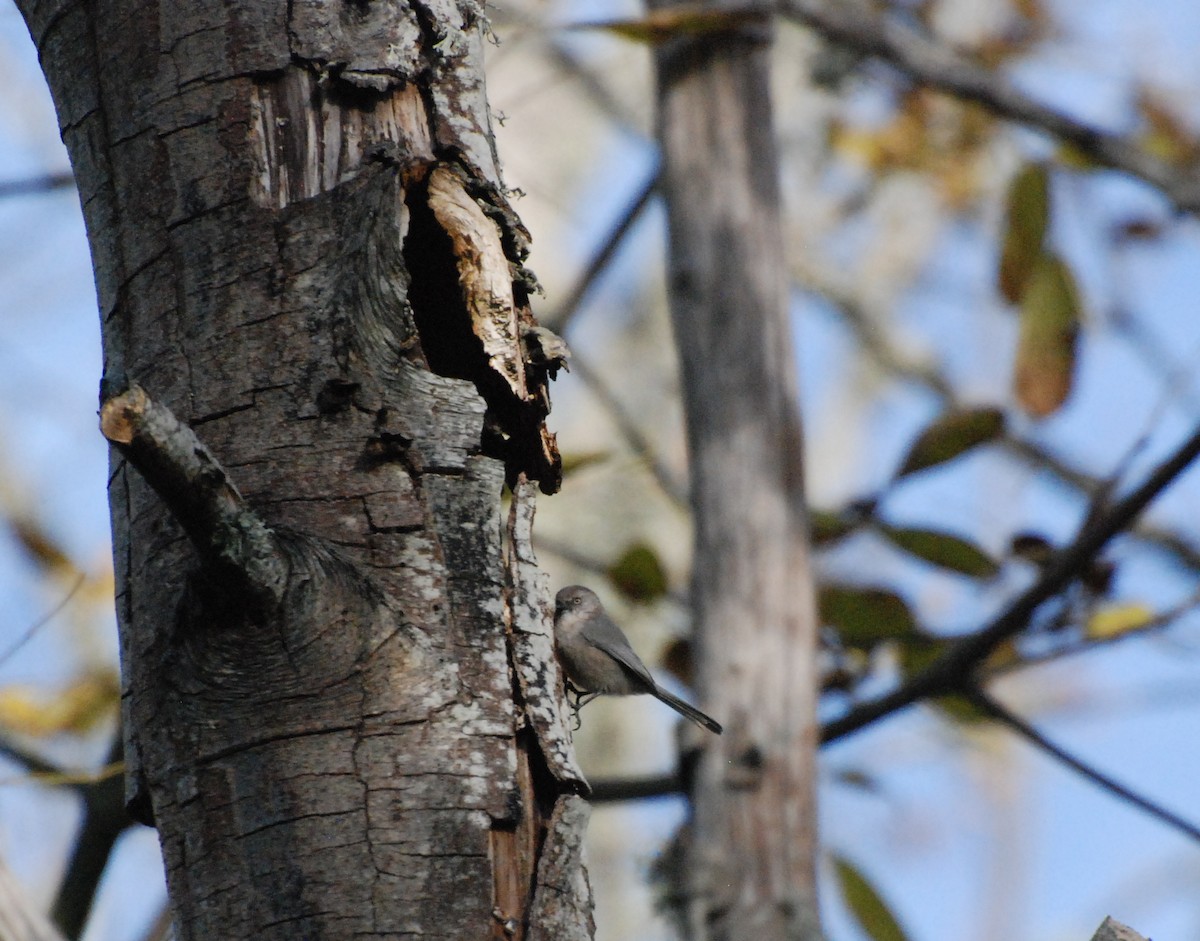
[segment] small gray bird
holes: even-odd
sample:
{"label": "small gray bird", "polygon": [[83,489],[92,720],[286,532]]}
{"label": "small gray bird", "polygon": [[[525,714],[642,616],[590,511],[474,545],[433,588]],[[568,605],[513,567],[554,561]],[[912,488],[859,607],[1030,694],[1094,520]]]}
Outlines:
{"label": "small gray bird", "polygon": [[619,695],[651,694],[691,721],[714,733],[721,734],[722,726],[707,715],[660,687],[630,645],[622,630],[610,619],[598,597],[588,588],[576,585],[563,588],[556,594],[554,623],[557,648],[568,678],[578,695],[577,709],[600,694]]}

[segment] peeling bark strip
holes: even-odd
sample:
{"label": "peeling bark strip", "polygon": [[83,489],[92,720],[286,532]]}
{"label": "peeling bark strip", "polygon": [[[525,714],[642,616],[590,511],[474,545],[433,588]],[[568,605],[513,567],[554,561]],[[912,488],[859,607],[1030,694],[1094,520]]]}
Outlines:
{"label": "peeling bark strip", "polygon": [[533,485],[521,485],[513,552],[504,565],[500,500],[505,480],[556,489],[560,465],[546,419],[548,380],[566,353],[538,330],[528,304],[534,281],[523,267],[528,238],[505,198],[489,136],[477,5],[469,0],[154,3],[143,0],[19,0],[52,89],[80,190],[96,269],[107,377],[102,425],[113,444],[110,492],[130,783],[159,830],[179,939],[528,938],[536,912],[564,926],[559,938],[589,937],[588,896],[576,853],[584,821],[572,792],[583,787],[557,707],[553,667],[544,667],[547,605],[528,545]]}
{"label": "peeling bark strip", "polygon": [[593,936],[595,928],[593,920],[591,890],[586,869],[583,864],[583,840],[590,814],[590,806],[579,796],[565,796],[560,798],[553,812],[545,845],[538,868],[530,921],[529,941],[585,941]]}
{"label": "peeling bark strip", "polygon": [[542,757],[554,778],[587,794],[589,787],[575,759],[571,735],[564,717],[570,714],[565,702],[563,681],[555,654],[551,615],[552,603],[546,575],[538,569],[532,546],[532,530],[536,504],[532,485],[522,480],[513,493],[508,524],[508,566],[511,589],[512,647],[515,671],[526,719],[534,730]]}
{"label": "peeling bark strip", "polygon": [[469,312],[473,331],[482,343],[490,365],[505,381],[514,395],[525,400],[527,395],[511,276],[497,227],[483,212],[456,176],[445,167],[437,167],[431,172],[428,183],[428,204],[435,217],[452,241],[462,293]]}

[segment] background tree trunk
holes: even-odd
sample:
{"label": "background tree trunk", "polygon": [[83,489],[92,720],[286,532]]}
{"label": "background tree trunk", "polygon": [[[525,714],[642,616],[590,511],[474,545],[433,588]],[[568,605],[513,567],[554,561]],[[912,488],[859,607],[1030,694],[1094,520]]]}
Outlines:
{"label": "background tree trunk", "polygon": [[707,707],[726,724],[726,735],[707,744],[694,784],[695,814],[686,891],[688,924],[692,938],[820,938],[815,889],[815,614],[802,477],[802,454],[768,77],[770,29],[765,21],[701,38],[686,37],[666,43],[658,54],[659,128],[670,235],[669,290],[675,338],[682,367],[695,535],[692,600],[699,683]]}
{"label": "background tree trunk", "polygon": [[[587,812],[569,792],[582,786],[553,697],[557,682],[546,626],[548,596],[528,546],[533,480],[552,492],[560,472],[553,438],[545,430],[547,366],[529,362],[520,334],[530,326],[524,232],[505,199],[494,157],[481,68],[482,32],[475,4],[165,3],[20,2],[53,93],[85,209],[104,331],[103,431],[115,445],[110,483],[131,805],[158,826],[179,938],[590,937],[590,898],[577,853]],[[505,568],[500,493],[506,480],[516,488]]]}

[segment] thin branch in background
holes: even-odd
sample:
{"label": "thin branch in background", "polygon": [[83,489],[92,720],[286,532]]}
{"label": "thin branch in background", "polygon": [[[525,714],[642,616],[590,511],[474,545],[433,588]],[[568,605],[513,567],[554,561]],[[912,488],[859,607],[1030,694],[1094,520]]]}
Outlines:
{"label": "thin branch in background", "polygon": [[1122,630],[1107,636],[1084,636],[1075,641],[1044,653],[1004,663],[992,670],[987,671],[987,676],[995,677],[1056,661],[1063,658],[1104,648],[1131,638],[1141,637],[1167,627],[1180,618],[1196,610],[1200,605],[1200,592],[1196,592],[1186,600],[1148,619],[1143,623]]}
{"label": "thin branch in background", "polygon": [[71,172],[49,174],[22,180],[0,181],[0,198],[42,194],[75,187],[75,179]]}
{"label": "thin branch in background", "polygon": [[[594,68],[559,39],[559,30],[552,28],[548,30],[544,18],[508,7],[495,7],[489,13],[489,24],[498,36],[503,34],[499,47],[489,60],[489,68],[516,49],[520,48],[519,43],[531,39],[541,43],[540,49],[552,64],[576,82],[586,98],[619,130],[633,136],[642,136],[640,117],[618,97],[599,76],[609,74],[602,68]],[[534,92],[546,87],[545,81],[539,79],[534,88]],[[528,101],[527,95],[517,94],[514,99],[523,103]]]}
{"label": "thin branch in background", "polygon": [[[1088,512],[1088,520],[1101,514],[1108,504],[1120,481],[1125,478],[1136,461],[1147,449],[1154,429],[1159,426],[1172,403],[1183,395],[1183,386],[1187,378],[1180,366],[1175,366],[1167,371],[1158,400],[1144,423],[1143,431],[1118,459],[1112,471],[1099,482],[1099,486],[1093,494]],[[1165,356],[1157,361],[1161,363],[1168,361]]]}
{"label": "thin branch in background", "polygon": [[14,655],[39,631],[68,605],[86,581],[86,573],[81,572],[70,589],[57,605],[27,628],[9,647],[0,654],[0,667]]}
{"label": "thin branch in background", "polygon": [[612,123],[624,133],[640,137],[643,133],[637,115],[622,103],[597,75],[597,70],[592,68],[552,34],[548,40],[547,49],[555,64],[576,80],[586,96],[607,116]]}
{"label": "thin branch in background", "polygon": [[592,804],[616,802],[682,795],[684,786],[678,773],[660,776],[637,778],[617,778],[601,780],[592,784],[592,790],[589,799]]}
{"label": "thin branch in background", "polygon": [[[533,546],[539,554],[544,551],[557,556],[583,571],[608,579],[611,566],[599,559],[580,552],[571,544],[540,535],[533,539]],[[687,594],[671,589],[664,597],[683,609],[688,606]]]}
{"label": "thin branch in background", "polygon": [[539,319],[549,328],[557,333],[563,334],[581,307],[584,299],[613,258],[626,237],[651,201],[659,184],[660,173],[657,161],[646,181],[610,230],[565,298],[550,314]]}
{"label": "thin branch in background", "polygon": [[[607,267],[635,223],[650,203],[659,185],[659,171],[656,165],[635,198],[631,201],[601,244],[564,300],[553,312],[542,319],[549,328],[563,334],[580,309],[583,301],[600,275]],[[656,450],[626,409],[602,380],[599,375],[577,351],[572,351],[571,369],[609,414],[617,430],[634,453],[646,463],[659,486],[676,503],[687,504],[686,487],[658,456]]]}
{"label": "thin branch in background", "polygon": [[22,781],[31,775],[54,775],[60,773],[62,769],[24,747],[11,740],[6,736],[0,734],[0,755],[26,769],[29,775],[23,776]]}
{"label": "thin branch in background", "polygon": [[581,570],[600,576],[607,576],[609,566],[601,560],[578,551],[574,544],[560,541],[540,534],[533,538],[533,546],[539,554],[544,551],[556,555]]}
{"label": "thin branch in background", "polygon": [[24,886],[0,858],[0,937],[6,941],[65,941],[37,906]]}
{"label": "thin branch in background", "polygon": [[[1091,638],[1042,656],[1008,663],[988,673],[988,677],[996,677],[1055,660],[1061,657],[1093,650],[1162,628],[1200,606],[1200,591],[1192,597],[1139,626],[1105,638]],[[606,779],[593,783],[591,799],[594,803],[606,803],[682,794],[683,788],[681,776],[677,774],[640,778],[620,778]],[[820,739],[822,746],[834,740],[822,730]],[[558,552],[555,546],[546,546],[550,552]],[[602,567],[597,566],[597,571],[602,571]]]}
{"label": "thin branch in background", "polygon": [[1071,545],[1059,551],[1034,584],[1019,596],[984,628],[959,640],[929,666],[889,693],[854,707],[843,716],[824,725],[821,730],[821,742],[828,742],[844,737],[917,702],[938,695],[958,691],[990,653],[1007,640],[1026,629],[1033,614],[1041,604],[1064,589],[1085,569],[1110,539],[1127,528],[1138,514],[1200,454],[1200,431],[1199,427],[1175,452],[1149,475],[1141,486],[1114,504],[1102,515],[1082,527]]}
{"label": "thin branch in background", "polygon": [[971,61],[941,43],[893,17],[874,15],[860,4],[831,3],[826,0],[780,0],[780,12],[810,28],[828,40],[889,63],[911,79],[963,100],[974,101],[1001,117],[1044,132],[1071,145],[1097,163],[1136,177],[1159,189],[1180,212],[1193,212],[1200,207],[1200,181],[1192,174],[1180,171],[1131,140],[1096,129],[1039,103],[1020,92],[996,72]]}
{"label": "thin branch in background", "polygon": [[[123,775],[116,774],[105,776],[81,789],[84,800],[84,816],[78,830],[71,856],[60,882],[51,910],[51,919],[67,939],[77,939],[82,935],[102,877],[120,834],[134,823],[126,813]],[[106,761],[106,766],[123,765],[122,731],[117,728]]]}
{"label": "thin branch in background", "polygon": [[601,379],[596,371],[577,353],[573,353],[571,361],[572,371],[589,390],[607,412],[618,432],[636,456],[645,463],[659,486],[668,497],[681,506],[686,506],[688,502],[687,487],[661,459],[651,442],[643,433],[630,413]]}
{"label": "thin branch in background", "polygon": [[1004,725],[1061,763],[1075,771],[1095,785],[1178,830],[1194,840],[1200,841],[1200,828],[1142,796],[1080,760],[1049,740],[1030,724],[1009,710],[979,687],[971,686],[962,691],[962,695],[988,716]]}

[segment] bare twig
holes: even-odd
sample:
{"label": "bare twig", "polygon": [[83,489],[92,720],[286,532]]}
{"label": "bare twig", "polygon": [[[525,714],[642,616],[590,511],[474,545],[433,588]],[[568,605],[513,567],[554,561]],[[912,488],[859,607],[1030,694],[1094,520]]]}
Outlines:
{"label": "bare twig", "polygon": [[827,0],[780,0],[779,10],[828,39],[889,63],[913,80],[965,100],[974,101],[1002,117],[1040,130],[1073,146],[1099,164],[1124,172],[1159,188],[1179,212],[1193,212],[1200,208],[1200,182],[1194,174],[1183,173],[1131,141],[1096,129],[1037,102],[1023,94],[995,72],[974,63],[958,53],[894,18],[872,14],[863,4],[832,3]]}
{"label": "bare twig", "polygon": [[1030,724],[1008,709],[978,686],[968,686],[961,694],[988,716],[1004,725],[1061,763],[1075,771],[1094,784],[1124,801],[1162,821],[1195,840],[1200,841],[1200,828],[1133,791],[1082,761],[1049,740]]}
{"label": "bare twig", "polygon": [[1141,637],[1168,626],[1176,620],[1200,607],[1200,592],[1196,592],[1186,600],[1149,618],[1144,622],[1107,636],[1082,636],[1075,641],[1034,656],[1023,657],[1011,662],[1006,662],[986,672],[989,677],[998,676],[1056,661],[1063,658],[1103,648],[1136,637]]}
{"label": "bare twig", "polygon": [[25,195],[41,194],[74,187],[75,181],[73,174],[69,172],[47,174],[22,180],[0,181],[0,198]]}
{"label": "bare twig", "polygon": [[83,585],[86,579],[86,573],[81,572],[72,586],[63,598],[50,610],[31,625],[5,650],[0,655],[0,665],[4,664],[16,653],[43,627],[67,606]]}
{"label": "bare twig", "polygon": [[572,355],[572,370],[587,387],[608,413],[618,432],[636,456],[645,462],[653,477],[665,494],[679,505],[687,505],[688,498],[686,486],[661,459],[653,445],[640,428],[630,413],[601,379],[596,371],[577,352]]}
{"label": "bare twig", "polygon": [[658,187],[660,172],[656,164],[646,181],[613,226],[565,298],[552,313],[542,319],[546,326],[558,333],[564,333],[570,322],[578,312],[584,299],[599,276],[609,264],[628,233],[649,204]]}
{"label": "bare twig", "polygon": [[559,540],[540,534],[533,538],[533,547],[539,552],[544,551],[557,556],[574,566],[587,572],[600,576],[607,577],[609,566],[602,560],[579,551],[573,543]]}
{"label": "bare twig", "polygon": [[[657,165],[637,194],[616,222],[560,305],[543,319],[548,328],[563,334],[578,312],[585,298],[657,191],[660,175]],[[687,503],[686,488],[657,455],[656,451],[627,410],[617,399],[598,374],[577,351],[572,351],[572,370],[609,414],[618,432],[636,455],[644,460],[662,490],[677,503]]]}
{"label": "bare twig", "polygon": [[55,775],[61,773],[62,769],[24,747],[11,740],[6,736],[0,735],[0,755],[21,766],[28,772],[35,775]]}
{"label": "bare twig", "polygon": [[931,665],[888,694],[859,705],[840,718],[826,724],[821,731],[821,741],[827,742],[839,739],[923,699],[960,690],[983,660],[1002,643],[1025,629],[1037,608],[1073,581],[1112,537],[1126,529],[1140,512],[1200,454],[1200,429],[1198,429],[1136,489],[1082,528],[1073,543],[1056,554],[1039,579],[984,628],[959,640]]}
{"label": "bare twig", "polygon": [[677,773],[652,777],[636,778],[614,778],[599,781],[593,784],[590,799],[592,803],[608,803],[668,796],[682,795],[683,791],[682,780]]}
{"label": "bare twig", "polygon": [[[133,824],[125,809],[123,777],[119,774],[103,777],[81,789],[84,800],[84,817],[77,834],[75,844],[51,910],[52,920],[69,940],[81,936],[102,877],[118,837],[125,829]],[[122,733],[117,729],[107,761],[109,766],[123,763]]]}

